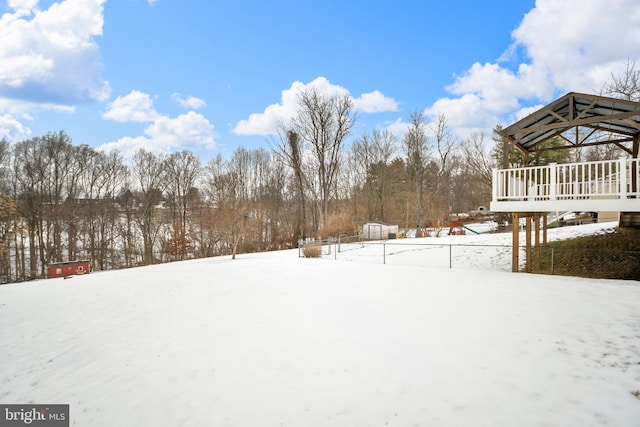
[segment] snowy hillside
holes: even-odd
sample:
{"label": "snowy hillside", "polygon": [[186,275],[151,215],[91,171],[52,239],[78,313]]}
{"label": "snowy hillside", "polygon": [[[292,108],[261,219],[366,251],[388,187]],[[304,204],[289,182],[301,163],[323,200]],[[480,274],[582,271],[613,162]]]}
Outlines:
{"label": "snowy hillside", "polygon": [[[363,263],[299,258],[294,251],[206,259],[0,287],[0,403],[69,403],[73,426],[386,426],[639,426],[640,418],[640,320],[640,287],[637,282],[595,280],[471,269],[447,269],[404,264]],[[571,228],[594,233],[598,225]],[[456,236],[459,242],[484,236]]]}

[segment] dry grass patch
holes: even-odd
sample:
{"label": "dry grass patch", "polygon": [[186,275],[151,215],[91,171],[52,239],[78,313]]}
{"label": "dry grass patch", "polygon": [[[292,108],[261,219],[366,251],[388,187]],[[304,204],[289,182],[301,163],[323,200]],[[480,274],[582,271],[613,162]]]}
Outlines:
{"label": "dry grass patch", "polygon": [[308,258],[319,258],[321,255],[321,246],[318,242],[315,242],[311,243],[305,243],[302,248],[302,252],[305,257]]}

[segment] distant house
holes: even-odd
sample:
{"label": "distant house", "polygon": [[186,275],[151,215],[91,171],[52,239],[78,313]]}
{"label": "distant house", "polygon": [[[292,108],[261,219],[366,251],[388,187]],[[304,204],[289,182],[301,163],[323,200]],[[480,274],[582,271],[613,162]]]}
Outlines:
{"label": "distant house", "polygon": [[394,225],[386,224],[378,222],[370,222],[364,224],[362,230],[362,238],[365,239],[370,240],[393,239],[397,237],[398,233],[398,225]]}
{"label": "distant house", "polygon": [[49,264],[48,269],[48,277],[51,278],[65,277],[73,275],[77,275],[86,274],[90,272],[90,262],[87,260],[81,260],[77,261],[71,261],[55,263]]}

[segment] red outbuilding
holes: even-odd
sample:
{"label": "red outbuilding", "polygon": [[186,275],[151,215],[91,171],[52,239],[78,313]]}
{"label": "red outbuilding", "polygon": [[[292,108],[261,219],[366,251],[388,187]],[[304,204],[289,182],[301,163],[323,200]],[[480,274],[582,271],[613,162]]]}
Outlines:
{"label": "red outbuilding", "polygon": [[71,261],[55,263],[49,264],[48,269],[49,274],[49,278],[65,277],[73,275],[77,275],[86,274],[90,272],[90,262],[87,260],[80,260],[76,261]]}

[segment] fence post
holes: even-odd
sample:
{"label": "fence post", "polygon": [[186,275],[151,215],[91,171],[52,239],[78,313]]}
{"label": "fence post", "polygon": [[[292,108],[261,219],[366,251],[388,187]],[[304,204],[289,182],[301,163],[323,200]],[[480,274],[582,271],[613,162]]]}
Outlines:
{"label": "fence post", "polygon": [[386,244],[383,240],[382,247],[383,245],[383,264],[386,264]]}

